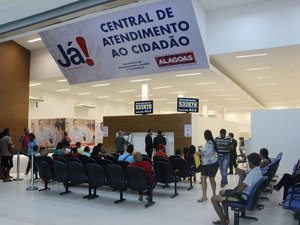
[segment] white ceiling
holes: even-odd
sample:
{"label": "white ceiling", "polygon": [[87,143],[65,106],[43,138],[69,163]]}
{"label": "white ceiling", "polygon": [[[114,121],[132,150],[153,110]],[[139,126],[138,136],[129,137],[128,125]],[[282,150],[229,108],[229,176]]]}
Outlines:
{"label": "white ceiling", "polygon": [[[58,93],[63,94],[77,95],[80,93],[90,92],[85,97],[94,99],[100,96],[109,96],[105,100],[118,101],[130,104],[134,101],[141,99],[141,83],[131,83],[130,80],[134,79],[151,78],[152,80],[148,82],[150,89],[150,98],[156,101],[155,106],[163,108],[170,111],[175,110],[177,94],[174,93],[183,92],[184,97],[196,97],[202,100],[203,104],[207,104],[210,110],[218,110],[237,111],[241,110],[246,111],[258,109],[291,108],[300,108],[300,87],[299,64],[300,58],[299,54],[300,46],[286,46],[278,48],[265,49],[216,55],[209,56],[212,65],[210,69],[193,71],[186,71],[181,73],[202,73],[201,75],[177,78],[175,73],[149,75],[136,78],[130,77],[130,78],[96,82],[71,86],[66,82],[57,83],[57,80],[62,78],[39,81],[31,81],[31,83],[43,83],[39,86],[31,87],[32,90],[39,89],[57,93],[57,89],[72,89],[69,91]],[[200,0],[208,11],[237,6],[266,0]],[[17,40],[18,43],[31,50],[44,47],[42,42],[36,42],[29,45],[26,41],[39,35],[33,33],[33,35]],[[237,59],[236,56],[243,55],[257,54],[265,52],[266,56]],[[99,83],[109,83],[112,85],[100,87],[91,87],[91,85]],[[257,70],[247,71],[248,68],[267,67],[267,70]],[[173,87],[162,89],[153,89],[161,86],[171,86]],[[123,90],[136,90],[128,93],[118,93]]]}

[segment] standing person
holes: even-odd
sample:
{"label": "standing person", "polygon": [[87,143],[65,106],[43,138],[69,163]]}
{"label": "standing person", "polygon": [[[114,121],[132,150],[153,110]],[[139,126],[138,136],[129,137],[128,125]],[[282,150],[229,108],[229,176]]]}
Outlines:
{"label": "standing person", "polygon": [[237,146],[237,141],[238,140],[234,139],[234,135],[233,133],[229,133],[228,136],[231,141],[230,158],[229,169],[229,173],[227,173],[233,175],[233,166],[236,170],[237,166],[237,162],[236,164],[237,156],[236,150]]}
{"label": "standing person", "polygon": [[217,146],[218,152],[218,156],[219,166],[222,178],[221,181],[221,186],[222,188],[226,185],[228,184],[227,174],[230,158],[230,153],[231,141],[230,139],[226,137],[226,131],[225,129],[221,129],[220,132],[220,137],[218,137],[215,139]]}
{"label": "standing person", "polygon": [[63,145],[68,148],[70,148],[71,144],[71,139],[68,135],[68,132],[65,131],[64,134],[62,141]]}
{"label": "standing person", "polygon": [[3,135],[1,139],[0,140],[1,158],[1,167],[3,178],[3,182],[11,182],[10,175],[9,173],[11,169],[13,166],[13,146],[8,127],[3,130]]}
{"label": "standing person", "polygon": [[145,150],[147,154],[150,159],[152,158],[153,148],[152,133],[153,132],[152,129],[149,129],[147,134],[145,138]]}
{"label": "standing person", "polygon": [[207,189],[207,178],[208,176],[210,181],[212,192],[213,192],[213,196],[216,196],[216,184],[215,177],[219,167],[218,159],[216,155],[217,153],[217,145],[210,130],[205,130],[204,135],[206,142],[203,149],[201,153],[201,175],[202,193],[202,197],[197,201],[199,202],[203,202],[208,200],[206,193]]}
{"label": "standing person", "polygon": [[[249,195],[249,194],[251,190],[255,185],[262,177],[262,173],[259,166],[260,164],[260,159],[261,161],[259,154],[255,153],[251,153],[248,157],[247,156],[249,164],[250,170],[244,179],[239,179],[237,190],[246,194]],[[216,212],[220,219],[221,220],[213,221],[213,224],[227,225],[229,224],[228,207],[225,203],[224,205],[223,202],[226,198],[226,193],[233,191],[231,190],[221,190],[219,195],[216,195],[211,198],[211,201]],[[238,201],[236,202],[248,200],[247,199],[246,195],[242,195],[241,199],[240,199],[233,197],[232,201],[236,201]]]}
{"label": "standing person", "polygon": [[37,143],[35,139],[35,135],[33,133],[29,133],[28,137],[29,137],[28,145],[27,150],[28,150],[27,154],[29,159],[28,162],[25,174],[26,175],[28,174],[31,168],[31,156],[33,155],[34,151],[34,146],[37,146]]}
{"label": "standing person", "polygon": [[119,130],[118,135],[115,139],[116,151],[119,155],[121,155],[124,153],[125,143],[126,145],[126,140],[123,135],[123,133],[124,132],[120,131]]}
{"label": "standing person", "polygon": [[[24,128],[24,134],[21,139],[22,148],[22,152],[23,154],[28,156],[28,152],[29,136],[29,130],[28,128]],[[30,158],[28,158],[27,166],[25,174],[26,175],[28,174],[27,169],[29,166],[30,168]]]}
{"label": "standing person", "polygon": [[154,137],[153,144],[153,149],[154,147],[157,151],[159,146],[161,144],[163,144],[165,147],[166,143],[166,138],[162,135],[162,131],[160,130],[157,131],[157,135],[158,136]]}

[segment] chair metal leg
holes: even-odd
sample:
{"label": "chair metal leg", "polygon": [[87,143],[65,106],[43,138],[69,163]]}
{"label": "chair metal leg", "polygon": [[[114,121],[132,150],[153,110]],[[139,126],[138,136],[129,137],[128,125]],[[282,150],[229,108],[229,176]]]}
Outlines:
{"label": "chair metal leg", "polygon": [[116,204],[121,203],[121,202],[125,201],[125,198],[123,198],[123,190],[120,190],[120,199],[113,202]]}
{"label": "chair metal leg", "polygon": [[239,225],[239,219],[240,215],[238,210],[234,210],[234,225]]}
{"label": "chair metal leg", "polygon": [[83,196],[83,198],[88,198],[92,196],[93,195],[92,192],[92,187],[93,186],[89,185],[89,191],[88,195]]}
{"label": "chair metal leg", "polygon": [[255,217],[246,216],[246,211],[242,211],[244,212],[241,212],[240,218],[251,219],[256,221],[259,220]]}
{"label": "chair metal leg", "polygon": [[192,189],[193,189],[192,180],[192,174],[190,177],[190,188],[189,186],[188,191]]}
{"label": "chair metal leg", "polygon": [[45,181],[45,187],[43,189],[39,189],[39,191],[49,190],[51,188],[48,188],[48,181]]}
{"label": "chair metal leg", "polygon": [[174,188],[174,194],[170,197],[173,198],[175,197],[178,196],[177,187],[177,182],[175,177]]}
{"label": "chair metal leg", "polygon": [[149,190],[148,191],[148,195],[147,199],[148,203],[143,207],[147,208],[155,204],[155,202],[153,200],[153,193],[151,189]]}
{"label": "chair metal leg", "polygon": [[70,193],[72,191],[69,191],[69,186],[68,182],[65,182],[64,184],[66,189],[65,192],[60,193],[60,195],[62,195]]}

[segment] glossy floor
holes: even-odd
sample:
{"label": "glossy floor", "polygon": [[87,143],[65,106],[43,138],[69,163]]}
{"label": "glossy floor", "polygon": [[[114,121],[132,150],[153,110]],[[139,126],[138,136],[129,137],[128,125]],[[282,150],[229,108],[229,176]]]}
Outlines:
{"label": "glossy floor", "polygon": [[[161,224],[184,225],[210,225],[217,217],[209,201],[202,203],[197,203],[197,199],[201,196],[201,186],[198,182],[194,184],[194,189],[187,191],[188,181],[179,182],[178,189],[179,195],[173,199],[169,198],[173,192],[173,185],[163,190],[160,185],[155,188],[154,196],[155,205],[147,209],[143,208],[146,201],[140,202],[135,192],[127,191],[124,194],[126,201],[117,205],[113,202],[119,198],[118,192],[114,192],[109,188],[100,188],[98,191],[100,197],[93,200],[87,200],[82,198],[87,192],[87,186],[71,187],[71,193],[63,196],[58,195],[64,190],[63,184],[50,184],[51,190],[41,192],[37,191],[27,191],[26,188],[30,183],[30,177],[22,175],[23,180],[6,183],[0,182],[0,224],[19,225],[26,225],[31,224],[42,225],[84,225],[96,224],[111,225],[119,224],[124,225],[157,225]],[[277,204],[279,203],[283,192],[275,192],[267,195],[271,200],[262,202],[266,208],[260,211],[250,212],[249,215],[255,215],[259,219],[257,222],[241,219],[240,224],[267,225],[294,225],[299,224],[293,218],[293,213],[283,209]],[[233,187],[236,183],[237,177],[230,174],[228,187]],[[43,189],[43,182],[37,181],[36,186]],[[231,219],[233,225],[233,213],[230,211]],[[211,192],[208,187],[208,196],[211,196]]]}

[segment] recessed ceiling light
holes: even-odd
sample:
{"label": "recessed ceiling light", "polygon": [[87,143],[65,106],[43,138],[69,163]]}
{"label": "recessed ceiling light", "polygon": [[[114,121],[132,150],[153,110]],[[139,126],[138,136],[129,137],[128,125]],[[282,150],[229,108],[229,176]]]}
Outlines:
{"label": "recessed ceiling light", "polygon": [[72,89],[57,89],[59,90],[55,90],[58,92],[70,91]]}
{"label": "recessed ceiling light", "polygon": [[[139,97],[138,98],[142,97],[142,95],[138,95],[135,97]],[[152,94],[148,94],[148,96],[154,96]]]}
{"label": "recessed ceiling light", "polygon": [[265,53],[256,53],[258,54],[253,54],[241,55],[235,56],[235,58],[240,59],[244,58],[259,57],[266,56],[269,54]]}
{"label": "recessed ceiling light", "polygon": [[204,82],[200,83],[196,83],[193,85],[207,85],[216,84],[216,82]]}
{"label": "recessed ceiling light", "polygon": [[108,86],[112,84],[110,83],[104,83],[100,84],[96,84],[90,86],[92,87],[97,87]]}
{"label": "recessed ceiling light", "polygon": [[233,101],[240,100],[240,98],[228,98],[223,100],[229,101]]}
{"label": "recessed ceiling light", "polygon": [[34,39],[28,40],[27,42],[29,43],[36,42],[41,40],[41,38],[36,38]]}
{"label": "recessed ceiling light", "polygon": [[260,76],[256,77],[256,79],[268,79],[273,77],[271,76]]}
{"label": "recessed ceiling light", "polygon": [[259,86],[275,86],[278,84],[276,83],[263,83],[259,84]]}
{"label": "recessed ceiling light", "polygon": [[207,92],[216,92],[223,91],[223,89],[209,89],[211,90],[207,90]]}
{"label": "recessed ceiling light", "polygon": [[130,90],[126,90],[118,91],[118,93],[124,93],[135,92],[137,90],[132,90],[134,89]]}
{"label": "recessed ceiling light", "polygon": [[61,80],[57,80],[57,82],[61,83],[62,82],[67,82],[67,79],[59,79]]}
{"label": "recessed ceiling light", "polygon": [[255,71],[266,70],[270,70],[273,68],[270,66],[266,67],[261,67],[247,68],[246,71]]}
{"label": "recessed ceiling light", "polygon": [[130,80],[129,82],[133,83],[140,82],[144,82],[152,80],[153,79],[148,78],[150,79],[144,79]]}
{"label": "recessed ceiling light", "polygon": [[90,92],[81,92],[83,93],[80,93],[76,94],[81,96],[84,95],[90,95],[92,93]]}
{"label": "recessed ceiling light", "polygon": [[99,96],[95,98],[99,99],[109,98],[111,96]]}
{"label": "recessed ceiling light", "polygon": [[38,86],[42,85],[42,83],[33,83],[29,85],[31,87]]}
{"label": "recessed ceiling light", "polygon": [[125,101],[127,99],[116,99],[113,101],[117,102],[121,101]]}
{"label": "recessed ceiling light", "polygon": [[175,92],[170,92],[170,94],[185,94],[187,92],[185,91],[179,91]]}
{"label": "recessed ceiling light", "polygon": [[243,104],[247,102],[244,101],[239,101],[235,102],[231,102],[234,104]]}
{"label": "recessed ceiling light", "polygon": [[233,93],[229,93],[227,94],[221,94],[215,95],[219,97],[230,96],[234,96],[234,94]]}
{"label": "recessed ceiling light", "polygon": [[154,87],[153,89],[158,90],[159,89],[163,89],[172,88],[174,86],[162,86],[158,87]]}
{"label": "recessed ceiling light", "polygon": [[160,98],[156,99],[153,99],[153,101],[164,101],[168,99],[166,98]]}
{"label": "recessed ceiling light", "polygon": [[175,75],[175,77],[182,77],[193,76],[200,75],[203,73],[192,73],[188,74],[183,74]]}

